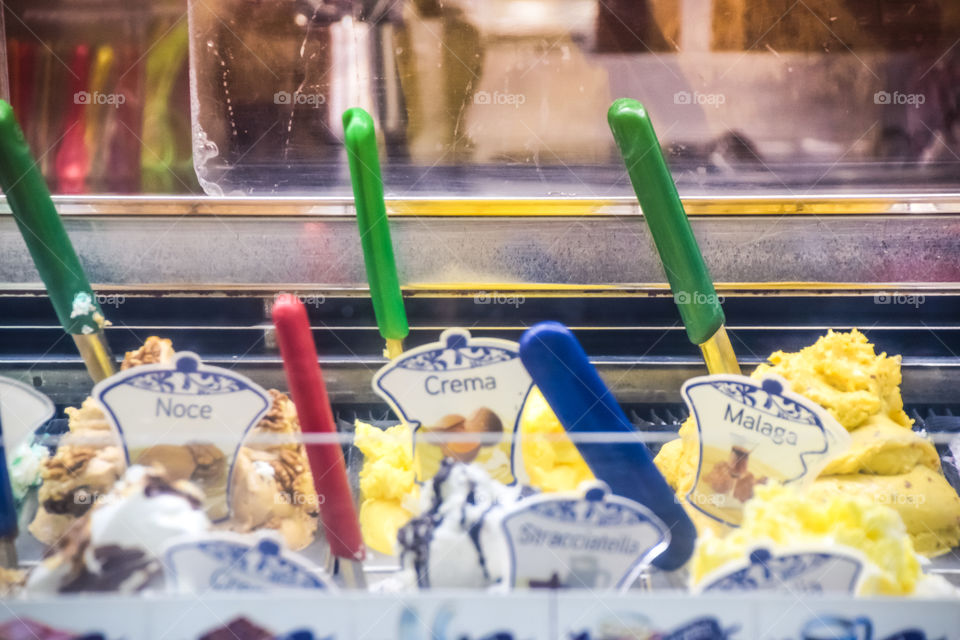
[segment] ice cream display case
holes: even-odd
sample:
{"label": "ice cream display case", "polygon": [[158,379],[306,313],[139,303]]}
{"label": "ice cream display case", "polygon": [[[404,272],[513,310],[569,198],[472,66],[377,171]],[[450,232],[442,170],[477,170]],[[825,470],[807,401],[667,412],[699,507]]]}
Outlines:
{"label": "ice cream display case", "polygon": [[[264,2],[193,0],[152,6],[56,2],[6,7],[10,99],[0,109],[0,424],[5,462],[0,469],[0,638],[651,639],[655,638],[960,639],[960,324],[960,210],[954,88],[960,13],[941,3],[810,2],[650,1]],[[183,146],[192,146],[197,183],[184,179]]]}

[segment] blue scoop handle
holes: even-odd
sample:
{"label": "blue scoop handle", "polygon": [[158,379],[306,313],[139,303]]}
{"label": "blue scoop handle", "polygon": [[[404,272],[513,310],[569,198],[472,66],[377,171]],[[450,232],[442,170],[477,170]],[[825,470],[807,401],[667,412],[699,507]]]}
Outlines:
{"label": "blue scoop handle", "polygon": [[[562,324],[555,322],[542,322],[526,331],[520,341],[520,358],[561,423],[569,433],[637,433],[599,375],[574,335]],[[643,504],[657,515],[670,529],[671,541],[667,550],[652,562],[662,570],[674,570],[685,564],[692,554],[697,533],[694,525],[655,465],[645,444],[639,440],[635,442],[607,443],[576,443],[578,450],[597,478],[605,482],[615,494]]]}
{"label": "blue scoop handle", "polygon": [[13,496],[3,438],[2,424],[0,424],[0,538],[9,538],[14,537],[18,534],[17,511],[16,504]]}

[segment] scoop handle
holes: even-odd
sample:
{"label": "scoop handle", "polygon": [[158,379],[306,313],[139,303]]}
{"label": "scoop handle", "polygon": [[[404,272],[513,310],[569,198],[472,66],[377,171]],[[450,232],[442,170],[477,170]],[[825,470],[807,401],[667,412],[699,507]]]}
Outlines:
{"label": "scoop handle", "polygon": [[621,152],[629,176],[662,262],[690,341],[698,345],[705,342],[718,331],[726,320],[708,270],[686,214],[648,114],[643,105],[635,100],[623,98],[614,102],[608,112],[608,122],[617,145]]}
{"label": "scoop handle", "polygon": [[[562,424],[569,433],[637,433],[573,335],[562,323],[542,322],[526,331],[520,341],[520,358]],[[665,570],[674,570],[683,565],[692,554],[697,530],[664,478],[656,467],[646,446],[639,438],[634,442],[602,443],[581,442],[575,445],[597,478],[605,482],[615,494],[637,501],[652,510],[670,528],[671,540],[668,549],[653,561],[654,565]]]}
{"label": "scoop handle", "polygon": [[367,112],[360,108],[351,108],[343,113],[344,137],[353,189],[360,236],[371,297],[378,326],[382,337],[388,340],[403,340],[409,334],[409,329],[399,282],[384,197],[384,191],[373,119]]}
{"label": "scoop handle", "polygon": [[[292,295],[281,295],[275,302],[272,313],[289,388],[304,433],[337,433],[336,425],[321,371],[305,306]],[[305,445],[320,505],[321,518],[332,555],[355,561],[364,559],[365,549],[346,470],[342,449],[335,443],[314,443]]]}

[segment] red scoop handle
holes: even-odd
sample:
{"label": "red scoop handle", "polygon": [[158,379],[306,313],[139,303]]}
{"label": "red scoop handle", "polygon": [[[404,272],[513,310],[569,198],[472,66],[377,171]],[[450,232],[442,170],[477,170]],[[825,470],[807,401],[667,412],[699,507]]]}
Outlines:
{"label": "red scoop handle", "polygon": [[[336,426],[320,367],[305,307],[295,296],[284,294],[276,300],[272,313],[289,388],[304,433],[337,433]],[[342,449],[337,443],[314,443],[305,445],[320,505],[321,519],[333,555],[350,560],[364,560],[365,548],[347,475]]]}

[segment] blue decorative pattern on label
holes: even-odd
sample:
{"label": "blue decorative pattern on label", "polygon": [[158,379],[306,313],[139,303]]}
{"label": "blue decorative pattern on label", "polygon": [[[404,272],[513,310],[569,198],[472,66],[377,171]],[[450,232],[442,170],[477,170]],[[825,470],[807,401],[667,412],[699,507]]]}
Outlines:
{"label": "blue decorative pattern on label", "polygon": [[314,590],[328,590],[335,588],[320,568],[298,555],[284,550],[278,538],[269,533],[243,536],[226,532],[210,534],[206,537],[172,543],[165,552],[168,588],[173,592],[201,593],[207,590],[222,591],[267,591],[279,589]]}
{"label": "blue decorative pattern on label", "polygon": [[738,561],[720,569],[704,579],[696,590],[703,592],[746,591],[767,591],[789,593],[856,593],[863,574],[865,560],[856,550],[822,549],[792,549],[775,552],[763,546],[752,549],[745,561]]}

